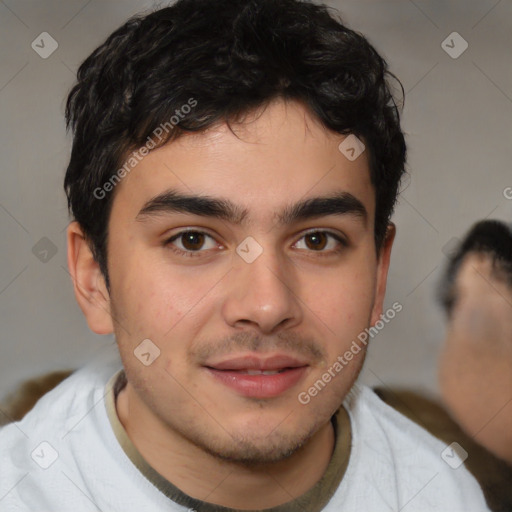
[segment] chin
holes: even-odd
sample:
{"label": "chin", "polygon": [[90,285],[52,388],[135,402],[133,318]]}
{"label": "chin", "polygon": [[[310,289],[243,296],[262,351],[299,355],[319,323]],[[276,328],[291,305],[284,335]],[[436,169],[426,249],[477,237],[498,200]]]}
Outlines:
{"label": "chin", "polygon": [[202,445],[203,450],[216,458],[243,466],[252,467],[271,464],[286,460],[302,447],[307,440],[308,436],[301,438],[290,438],[283,436],[272,436],[272,438],[258,440],[250,439],[245,439],[239,440],[233,439],[231,445],[217,446]]}
{"label": "chin", "polygon": [[279,423],[265,426],[256,421],[252,424],[239,425],[233,429],[232,423],[229,431],[222,429],[218,436],[211,436],[210,432],[187,431],[187,436],[190,441],[202,450],[216,458],[229,462],[250,467],[275,463],[286,460],[298,451],[319,430],[320,424],[312,422],[308,425],[301,425],[289,424],[285,428],[282,424],[286,417]]}

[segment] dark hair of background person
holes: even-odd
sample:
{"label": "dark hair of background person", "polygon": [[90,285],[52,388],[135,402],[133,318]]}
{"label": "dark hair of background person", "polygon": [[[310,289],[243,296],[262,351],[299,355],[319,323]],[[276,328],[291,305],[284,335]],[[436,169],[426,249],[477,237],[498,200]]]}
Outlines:
{"label": "dark hair of background person", "polygon": [[396,200],[401,179],[405,171],[406,147],[390,77],[400,87],[403,106],[403,88],[400,82],[388,69],[387,63],[363,36],[343,25],[340,18],[326,6],[298,0],[178,0],[175,4],[148,14],[135,16],[114,32],[79,67],[76,83],[68,95],[66,107],[66,124],[73,129],[72,151],[64,182],[70,212],[81,227],[109,287],[107,267],[107,250],[108,223],[115,189],[102,199],[95,198],[93,191],[107,182],[121,166],[130,153],[143,145],[159,125],[166,122],[192,97],[198,103],[160,142],[158,147],[188,132],[201,132],[215,124],[241,122],[246,114],[278,98],[300,101],[330,130],[343,134],[353,133],[364,141],[370,162],[371,180],[376,192],[375,241],[377,250],[381,247]]}
{"label": "dark hair of background person", "polygon": [[492,258],[493,270],[498,277],[506,280],[512,287],[512,230],[506,223],[496,220],[484,220],[476,223],[472,226],[451,256],[445,270],[437,290],[437,298],[449,318],[458,297],[456,281],[460,268],[465,257],[470,253],[485,254]]}

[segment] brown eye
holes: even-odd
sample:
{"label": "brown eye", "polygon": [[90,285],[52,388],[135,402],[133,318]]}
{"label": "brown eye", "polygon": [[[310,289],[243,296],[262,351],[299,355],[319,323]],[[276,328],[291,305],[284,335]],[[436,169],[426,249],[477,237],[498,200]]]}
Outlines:
{"label": "brown eye", "polygon": [[195,256],[199,256],[208,251],[215,248],[217,246],[213,237],[205,232],[189,230],[187,231],[183,231],[176,234],[164,242],[164,246],[168,247],[178,254],[180,255]]}
{"label": "brown eye", "polygon": [[196,232],[187,232],[181,235],[183,247],[188,250],[198,250],[202,247],[204,243],[205,237],[203,233]]}
{"label": "brown eye", "polygon": [[328,240],[328,235],[324,232],[315,232],[305,236],[306,244],[310,249],[316,250],[320,250],[324,249],[327,244]]}
{"label": "brown eye", "polygon": [[322,255],[328,256],[339,252],[348,247],[347,241],[340,235],[327,231],[322,231],[318,230],[316,231],[310,231],[304,234],[295,245],[296,248],[305,250],[309,252],[316,252],[319,256]]}

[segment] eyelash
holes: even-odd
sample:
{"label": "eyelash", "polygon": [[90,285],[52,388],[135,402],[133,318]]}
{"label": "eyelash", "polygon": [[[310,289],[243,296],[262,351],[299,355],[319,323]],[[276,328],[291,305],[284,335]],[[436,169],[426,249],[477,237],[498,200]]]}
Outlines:
{"label": "eyelash", "polygon": [[[173,246],[171,243],[188,233],[202,234],[213,239],[213,237],[207,233],[203,231],[190,229],[179,232],[163,242],[163,245],[180,256],[191,257],[198,257],[205,251],[201,250],[193,251],[184,251]],[[342,246],[328,251],[316,251],[312,250],[307,252],[317,253],[321,257],[325,257],[340,253],[349,246],[348,242],[341,236],[330,231],[317,229],[306,232],[298,239],[300,240],[309,235],[322,233],[332,237]]]}

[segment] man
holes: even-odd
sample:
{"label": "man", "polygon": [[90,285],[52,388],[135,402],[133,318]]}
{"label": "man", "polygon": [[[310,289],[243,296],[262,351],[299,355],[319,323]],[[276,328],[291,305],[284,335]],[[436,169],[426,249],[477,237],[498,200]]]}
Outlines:
{"label": "man", "polygon": [[469,435],[497,456],[512,465],[512,230],[501,221],[485,220],[477,223],[470,229],[451,258],[440,287],[439,297],[447,316],[447,325],[445,343],[441,354],[439,376],[444,401],[454,417]]}
{"label": "man", "polygon": [[0,437],[0,503],[7,510],[175,510],[218,511],[487,510],[481,490],[463,466],[453,470],[441,457],[446,446],[383,403],[370,390],[354,384],[364,361],[368,328],[401,311],[398,303],[383,314],[386,279],[395,229],[390,220],[405,162],[405,144],[384,61],[363,37],[345,27],[323,7],[294,0],[180,0],[171,7],[128,21],[83,63],[67,104],[67,120],[74,130],[73,150],[64,182],[74,220],[68,227],[68,262],[77,300],[93,332],[103,334],[114,333],[120,356],[81,369],[44,397],[22,421],[3,428]]}

